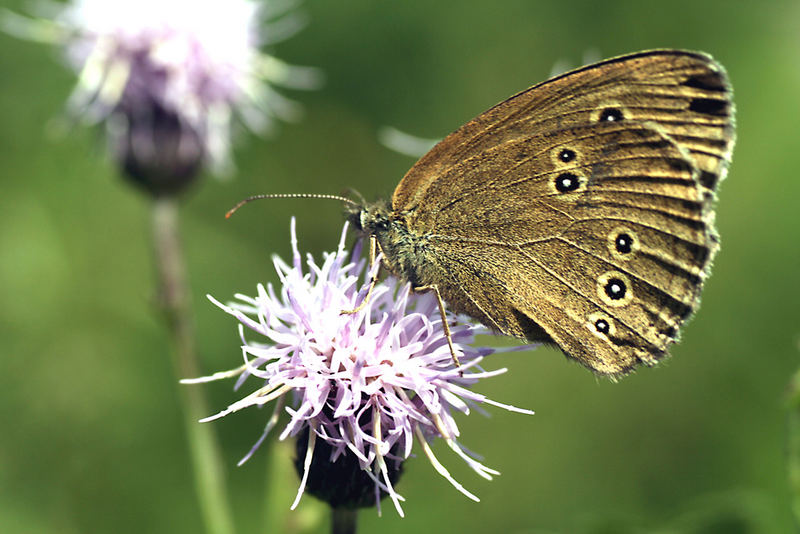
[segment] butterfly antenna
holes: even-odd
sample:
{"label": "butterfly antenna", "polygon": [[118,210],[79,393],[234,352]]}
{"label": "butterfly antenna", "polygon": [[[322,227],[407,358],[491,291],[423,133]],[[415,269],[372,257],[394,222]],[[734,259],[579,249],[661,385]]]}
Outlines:
{"label": "butterfly antenna", "polygon": [[236,212],[239,208],[248,203],[255,200],[265,199],[286,198],[307,198],[326,199],[337,200],[356,206],[360,206],[357,202],[345,197],[335,195],[319,194],[306,194],[300,193],[298,194],[261,194],[248,197],[240,201],[226,213],[225,217],[228,218]]}

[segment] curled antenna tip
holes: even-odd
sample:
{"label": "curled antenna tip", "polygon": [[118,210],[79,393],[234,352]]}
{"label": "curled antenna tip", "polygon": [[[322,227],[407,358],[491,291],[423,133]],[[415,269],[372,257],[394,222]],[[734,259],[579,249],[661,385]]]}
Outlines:
{"label": "curled antenna tip", "polygon": [[225,213],[225,218],[228,219],[243,205],[257,198],[259,198],[255,196],[250,197],[246,198],[239,202],[230,209]]}

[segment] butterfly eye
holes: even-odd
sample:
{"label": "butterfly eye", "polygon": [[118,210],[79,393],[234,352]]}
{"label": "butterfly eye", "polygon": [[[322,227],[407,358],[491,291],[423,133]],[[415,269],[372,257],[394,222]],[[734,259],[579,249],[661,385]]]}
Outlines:
{"label": "butterfly eye", "polygon": [[576,190],[580,184],[578,176],[574,174],[570,173],[562,173],[557,177],[555,182],[555,186],[558,191],[562,193],[570,192]]}
{"label": "butterfly eye", "polygon": [[563,162],[571,162],[576,158],[576,154],[573,150],[569,149],[563,149],[559,154],[559,160]]}
{"label": "butterfly eye", "polygon": [[616,108],[606,108],[601,112],[600,117],[600,122],[617,122],[623,120],[624,117],[620,109]]}

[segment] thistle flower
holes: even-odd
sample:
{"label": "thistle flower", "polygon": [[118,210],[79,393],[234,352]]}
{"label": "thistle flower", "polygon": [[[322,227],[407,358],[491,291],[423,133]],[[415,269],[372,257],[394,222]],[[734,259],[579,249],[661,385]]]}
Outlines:
{"label": "thistle flower", "polygon": [[[209,296],[211,301],[238,320],[244,363],[237,369],[183,382],[196,383],[237,376],[236,389],[251,375],[265,384],[204,422],[244,409],[274,402],[273,412],[262,435],[240,464],[253,454],[286,411],[290,418],[278,439],[298,435],[301,481],[293,509],[306,490],[336,506],[351,508],[376,504],[387,494],[402,517],[402,499],[394,487],[402,462],[411,455],[414,438],[437,472],[470,499],[479,500],[451,476],[434,455],[428,442],[440,438],[479,475],[487,479],[498,473],[475,460],[458,442],[459,430],[454,415],[469,412],[476,404],[488,404],[523,413],[531,412],[495,402],[468,388],[482,379],[501,374],[506,370],[485,371],[478,366],[483,358],[498,349],[471,347],[477,328],[460,320],[451,329],[452,339],[462,365],[455,367],[434,295],[412,293],[408,284],[400,286],[392,277],[376,285],[368,303],[355,313],[341,313],[355,308],[365,298],[369,284],[363,279],[365,268],[358,246],[351,257],[343,248],[347,224],[336,252],[326,254],[321,266],[309,255],[306,260],[307,272],[303,270],[293,220],[291,225],[292,265],[273,259],[282,288],[259,285],[256,296],[235,295],[239,302],[224,305]],[[376,275],[377,263],[368,277]]]}
{"label": "thistle flower", "polygon": [[49,4],[51,17],[30,19],[6,11],[3,22],[6,30],[17,35],[63,46],[68,61],[79,77],[68,103],[68,112],[90,123],[106,121],[116,155],[128,175],[147,188],[159,193],[180,189],[207,163],[220,172],[229,164],[231,119],[237,115],[249,129],[260,133],[268,130],[276,118],[289,120],[298,116],[298,106],[281,95],[272,87],[311,88],[319,83],[319,73],[314,69],[290,66],[258,49],[288,37],[302,25],[299,16],[283,13],[292,2],[282,0],[259,3],[249,0],[73,0],[65,5]]}

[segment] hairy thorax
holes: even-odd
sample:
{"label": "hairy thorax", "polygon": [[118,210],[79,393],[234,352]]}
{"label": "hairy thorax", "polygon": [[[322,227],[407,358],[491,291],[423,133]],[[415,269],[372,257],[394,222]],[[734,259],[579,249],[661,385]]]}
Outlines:
{"label": "hairy thorax", "polygon": [[432,260],[428,236],[413,233],[407,226],[402,214],[393,213],[388,203],[375,203],[361,209],[349,218],[356,228],[366,235],[375,237],[379,246],[379,251],[383,253],[384,263],[393,274],[402,280],[410,282],[413,287],[427,286],[435,283],[435,277],[432,271],[435,267]]}

